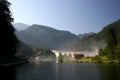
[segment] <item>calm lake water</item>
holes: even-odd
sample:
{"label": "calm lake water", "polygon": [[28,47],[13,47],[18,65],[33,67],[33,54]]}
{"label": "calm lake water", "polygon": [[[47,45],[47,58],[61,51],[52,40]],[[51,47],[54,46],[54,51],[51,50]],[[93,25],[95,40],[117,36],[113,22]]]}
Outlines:
{"label": "calm lake water", "polygon": [[100,64],[84,63],[63,63],[47,62],[29,62],[31,63],[24,64],[17,67],[13,66],[13,67],[4,68],[0,68],[0,74],[2,73],[1,77],[0,75],[0,80],[4,80],[8,78],[10,79],[8,80],[120,80],[120,65],[110,64]]}

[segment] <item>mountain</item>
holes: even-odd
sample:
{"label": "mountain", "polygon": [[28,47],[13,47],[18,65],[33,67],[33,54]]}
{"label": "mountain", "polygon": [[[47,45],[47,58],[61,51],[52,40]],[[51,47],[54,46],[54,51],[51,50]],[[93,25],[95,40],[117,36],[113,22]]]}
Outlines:
{"label": "mountain", "polygon": [[88,32],[90,33],[78,34],[78,35],[81,40],[83,38],[91,35],[95,33],[93,32]]}
{"label": "mountain", "polygon": [[[20,42],[19,47],[18,47],[16,55],[18,57],[21,59],[27,59],[34,56],[35,54],[33,53],[35,53],[28,45],[21,41]],[[29,27],[29,25],[21,23],[17,23],[13,24],[13,25],[16,30],[15,33],[17,33],[17,31],[20,31],[24,30]]]}
{"label": "mountain", "polygon": [[118,41],[120,41],[120,20],[116,21],[110,24],[103,28],[100,32],[91,34],[91,35],[81,38],[78,43],[75,47],[74,50],[81,51],[89,51],[89,52],[97,49],[104,48],[106,45],[106,41],[108,29],[110,28],[114,29],[115,33],[117,37]]}
{"label": "mountain", "polygon": [[29,27],[29,25],[21,23],[17,23],[13,24],[14,28],[19,31],[24,30]]}
{"label": "mountain", "polygon": [[17,31],[16,34],[20,40],[27,44],[35,46],[41,48],[53,49],[62,50],[68,50],[72,49],[73,45],[79,40],[79,37],[77,35],[73,34],[68,31],[57,30],[53,28],[47,26],[39,25],[33,24],[35,25],[28,26],[30,27],[26,29],[21,31]]}

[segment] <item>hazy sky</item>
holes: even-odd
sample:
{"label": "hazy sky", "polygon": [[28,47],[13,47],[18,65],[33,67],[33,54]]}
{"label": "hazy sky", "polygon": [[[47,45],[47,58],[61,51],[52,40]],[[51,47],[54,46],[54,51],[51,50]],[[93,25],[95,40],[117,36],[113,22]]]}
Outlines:
{"label": "hazy sky", "polygon": [[12,4],[11,8],[13,15],[15,24],[19,22],[31,25],[32,24],[40,24],[50,26],[57,29],[62,30],[67,30],[72,32],[73,33],[77,34],[81,33],[94,32],[99,32],[102,28],[108,24],[117,20],[120,19],[120,0],[9,0]]}

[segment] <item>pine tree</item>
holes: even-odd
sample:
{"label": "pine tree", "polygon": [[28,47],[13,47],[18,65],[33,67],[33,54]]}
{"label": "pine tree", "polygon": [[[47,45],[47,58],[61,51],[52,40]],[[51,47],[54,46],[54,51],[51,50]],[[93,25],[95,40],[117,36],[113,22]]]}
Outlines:
{"label": "pine tree", "polygon": [[115,54],[116,61],[117,59],[120,63],[120,44],[118,45],[117,46],[115,52],[116,56]]}
{"label": "pine tree", "polygon": [[117,44],[117,41],[114,29],[110,28],[108,30],[107,43],[107,45],[104,50],[107,55],[108,56],[110,60],[114,60],[115,58],[115,52]]}
{"label": "pine tree", "polygon": [[59,52],[58,61],[58,62],[63,63],[63,56],[61,52]]}
{"label": "pine tree", "polygon": [[11,16],[11,13],[10,8],[9,10],[11,4],[6,0],[0,0],[0,38],[1,36],[0,41],[0,57],[5,56],[11,56],[15,55],[17,49],[17,45],[19,41],[18,40],[14,33],[15,31],[15,30],[12,25],[13,19]]}

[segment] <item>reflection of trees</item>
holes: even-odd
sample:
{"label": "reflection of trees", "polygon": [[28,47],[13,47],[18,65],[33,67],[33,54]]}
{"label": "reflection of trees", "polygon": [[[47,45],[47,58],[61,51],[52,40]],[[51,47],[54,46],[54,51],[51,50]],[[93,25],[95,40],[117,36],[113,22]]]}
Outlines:
{"label": "reflection of trees", "polygon": [[16,80],[16,67],[14,66],[0,66],[0,80]]}
{"label": "reflection of trees", "polygon": [[120,65],[110,64],[108,65],[103,65],[102,68],[102,72],[104,76],[104,80],[120,80]]}

